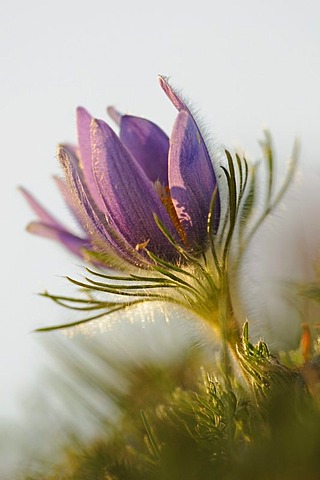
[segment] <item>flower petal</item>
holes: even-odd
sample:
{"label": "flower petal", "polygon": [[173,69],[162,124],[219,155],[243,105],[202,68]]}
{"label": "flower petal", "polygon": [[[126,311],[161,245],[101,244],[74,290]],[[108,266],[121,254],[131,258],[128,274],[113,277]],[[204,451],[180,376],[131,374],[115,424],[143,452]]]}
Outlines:
{"label": "flower petal", "polygon": [[145,119],[129,115],[122,115],[120,122],[120,140],[128,149],[142,168],[149,179],[153,182],[159,180],[164,186],[168,186],[168,162],[169,140],[166,134],[154,123]]}
{"label": "flower petal", "polygon": [[24,187],[20,187],[20,190],[28,202],[31,207],[38,217],[40,221],[31,222],[26,229],[32,233],[57,240],[72,252],[82,257],[81,250],[83,248],[88,248],[89,240],[78,237],[70,232],[48,212],[41,205]]}
{"label": "flower petal", "polygon": [[177,257],[177,252],[157,226],[153,214],[157,215],[172,235],[177,238],[175,230],[165,209],[155,191],[151,182],[146,176],[141,168],[109,126],[101,120],[93,120],[91,127],[91,136],[93,167],[95,178],[109,216],[117,226],[118,230],[129,243],[135,248],[139,245],[148,244],[148,249],[154,253],[163,257],[172,259]]}
{"label": "flower petal", "polygon": [[66,181],[58,176],[53,176],[54,180],[58,188],[61,193],[66,204],[68,208],[77,222],[81,229],[83,229],[83,224],[80,217],[79,212],[79,208],[75,201],[74,197],[71,193]]}
{"label": "flower petal", "polygon": [[98,208],[103,209],[104,205],[102,200],[93,175],[92,168],[92,155],[91,148],[90,129],[90,125],[92,120],[92,116],[82,107],[77,107],[77,120],[78,138],[80,154],[80,160],[83,172],[84,180],[87,186],[91,196]]}
{"label": "flower petal", "polygon": [[40,222],[32,222],[28,225],[27,230],[31,233],[44,237],[59,241],[61,243],[69,250],[73,253],[83,258],[82,249],[88,249],[90,246],[88,239],[84,239],[76,236],[69,232],[63,229],[61,229],[55,226]]}
{"label": "flower petal", "polygon": [[131,263],[140,264],[145,263],[142,257],[134,249],[132,252],[132,247],[126,243],[124,239],[120,239],[115,227],[110,220],[108,221],[105,214],[92,205],[92,200],[87,190],[87,185],[83,183],[81,173],[79,170],[79,166],[71,156],[70,158],[61,146],[58,151],[58,156],[63,168],[65,172],[68,187],[74,207],[77,211],[77,215],[83,227],[89,236],[92,246],[98,248],[99,252],[109,255],[112,251],[121,258]]}
{"label": "flower petal", "polygon": [[64,226],[49,213],[35,198],[28,190],[23,187],[19,187],[19,189],[30,206],[42,223],[44,223],[48,225],[54,226],[61,229],[64,229]]}
{"label": "flower petal", "polygon": [[61,145],[70,157],[74,157],[72,158],[78,163],[80,163],[80,160],[79,149],[77,145],[69,144],[70,143],[65,143]]}
{"label": "flower petal", "polygon": [[216,184],[216,179],[211,161],[204,143],[200,135],[196,123],[187,110],[181,110],[178,115],[173,130],[170,142],[169,159],[169,186],[171,195],[178,217],[187,236],[188,241],[192,247],[196,248],[205,245],[207,219],[209,212],[211,200]]}
{"label": "flower petal", "polygon": [[159,75],[159,81],[160,85],[166,94],[173,104],[179,111],[185,109],[183,110],[188,110],[188,108],[185,103],[178,95],[173,89],[170,85],[168,77],[163,76]]}
{"label": "flower petal", "polygon": [[121,119],[122,115],[116,108],[112,106],[108,106],[107,108],[107,112],[111,119],[114,121],[117,126],[120,126]]}

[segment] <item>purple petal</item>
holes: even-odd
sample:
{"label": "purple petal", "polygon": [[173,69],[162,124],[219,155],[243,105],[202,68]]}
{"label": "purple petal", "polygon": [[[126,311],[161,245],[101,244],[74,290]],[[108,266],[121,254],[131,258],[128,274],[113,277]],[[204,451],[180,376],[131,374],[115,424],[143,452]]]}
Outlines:
{"label": "purple petal", "polygon": [[[144,263],[143,259],[131,246],[126,243],[124,239],[119,239],[117,233],[116,229],[112,222],[108,221],[105,214],[92,205],[90,196],[87,191],[87,185],[83,183],[78,164],[73,161],[61,147],[58,153],[59,159],[64,169],[72,201],[78,211],[78,216],[83,227],[88,234],[93,245],[99,248],[99,250],[110,255],[110,249],[121,258],[131,263]],[[103,210],[105,211],[105,205]]]}
{"label": "purple petal", "polygon": [[128,149],[142,168],[149,179],[153,182],[159,179],[161,183],[166,186],[168,185],[168,162],[169,140],[166,134],[154,123],[145,119],[129,115],[122,115],[120,122],[120,138],[122,142]]}
{"label": "purple petal", "polygon": [[38,217],[40,221],[32,222],[28,225],[27,230],[32,233],[57,240],[74,253],[82,257],[81,251],[80,250],[85,247],[88,248],[88,239],[83,239],[74,235],[70,232],[66,230],[64,226],[59,222],[49,213],[41,205],[25,188],[19,187],[22,193],[35,213]]}
{"label": "purple petal", "polygon": [[62,229],[64,229],[64,226],[49,213],[35,198],[30,192],[23,187],[19,187],[19,189],[30,206],[37,216],[41,221],[43,223]]}
{"label": "purple petal", "polygon": [[81,216],[79,212],[79,206],[77,202],[76,203],[74,197],[71,193],[66,182],[61,178],[57,176],[53,176],[54,180],[58,188],[62,195],[67,206],[80,227],[83,229],[83,224],[81,220]]}
{"label": "purple petal", "polygon": [[77,118],[78,140],[79,144],[81,167],[82,165],[84,180],[87,186],[91,196],[97,206],[102,210],[104,205],[102,200],[93,175],[92,168],[92,154],[91,147],[90,130],[90,126],[92,119],[91,115],[82,107],[77,107]]}
{"label": "purple petal", "polygon": [[40,222],[32,222],[28,225],[27,230],[31,233],[44,237],[59,241],[61,243],[69,250],[73,253],[83,258],[82,249],[88,249],[90,246],[88,239],[82,239],[63,229],[61,229],[55,226]]}
{"label": "purple petal", "polygon": [[147,244],[149,250],[165,258],[175,258],[178,254],[156,225],[153,215],[156,214],[173,236],[177,237],[174,228],[166,211],[155,191],[152,183],[146,176],[141,168],[109,126],[101,120],[93,120],[91,128],[91,134],[93,166],[93,171],[109,217],[113,220],[121,234],[134,248],[142,244]]}
{"label": "purple petal", "polygon": [[184,109],[185,110],[189,110],[183,101],[170,85],[169,82],[168,78],[164,76],[158,76],[160,85],[166,94],[173,104],[179,111]]}
{"label": "purple petal", "polygon": [[121,119],[122,115],[119,111],[112,106],[108,106],[110,107],[107,107],[107,112],[111,119],[115,122],[117,126],[120,126]]}
{"label": "purple petal", "polygon": [[204,143],[200,135],[197,127],[191,115],[185,110],[181,110],[178,115],[173,130],[170,142],[169,161],[169,184],[171,196],[179,219],[186,234],[191,247],[195,248],[204,246],[206,237],[206,228],[211,199],[216,183],[215,175],[211,161]]}
{"label": "purple petal", "polygon": [[70,144],[65,144],[65,143],[63,144],[58,146],[58,148],[62,147],[67,153],[70,156],[68,157],[73,157],[74,161],[75,161],[78,163],[80,163],[80,154],[78,146]]}

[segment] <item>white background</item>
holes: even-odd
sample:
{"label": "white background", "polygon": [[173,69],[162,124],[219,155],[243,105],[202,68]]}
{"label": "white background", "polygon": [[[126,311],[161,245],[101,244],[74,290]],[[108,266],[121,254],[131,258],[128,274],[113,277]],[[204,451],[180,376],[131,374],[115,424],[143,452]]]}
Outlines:
{"label": "white background", "polygon": [[[277,144],[280,162],[285,163],[296,135],[302,140],[300,182],[292,195],[293,209],[288,206],[290,222],[282,211],[278,215],[281,221],[269,230],[276,235],[275,243],[265,242],[262,234],[255,253],[260,269],[249,265],[244,285],[252,283],[251,297],[253,315],[261,310],[257,301],[260,272],[270,272],[270,264],[277,268],[277,274],[286,277],[295,262],[299,263],[298,272],[310,271],[310,264],[320,245],[313,230],[320,221],[318,213],[319,199],[318,191],[320,168],[320,9],[318,0],[241,0],[181,2],[167,1],[74,1],[6,0],[1,3],[0,28],[0,52],[1,226],[1,303],[0,370],[0,417],[15,416],[20,404],[36,384],[37,374],[44,364],[43,350],[30,332],[37,327],[70,319],[70,313],[61,311],[35,294],[47,288],[53,292],[64,292],[66,282],[61,276],[79,272],[78,261],[53,243],[27,234],[23,228],[34,217],[15,187],[25,185],[58,216],[71,221],[50,176],[59,172],[55,151],[56,143],[76,140],[74,114],[76,106],[83,105],[95,116],[105,118],[105,107],[111,103],[121,110],[150,118],[169,132],[176,113],[157,84],[157,73],[170,75],[174,84],[183,90],[199,109],[214,139],[230,147],[241,145],[251,159],[259,156],[257,141],[266,126],[272,130]],[[309,255],[308,265],[296,258],[296,241]],[[303,231],[312,212],[315,216],[309,224],[310,233]],[[270,297],[260,301],[271,308]],[[283,327],[280,333],[284,339],[287,334]]]}

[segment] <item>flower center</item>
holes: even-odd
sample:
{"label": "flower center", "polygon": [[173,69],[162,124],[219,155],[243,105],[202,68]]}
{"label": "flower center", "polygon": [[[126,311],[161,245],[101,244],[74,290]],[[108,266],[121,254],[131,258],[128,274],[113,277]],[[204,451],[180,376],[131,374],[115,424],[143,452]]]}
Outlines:
{"label": "flower center", "polygon": [[158,179],[154,183],[154,188],[166,210],[179,236],[184,244],[188,246],[187,236],[182,226],[174,206],[170,192],[170,190],[168,186],[165,187]]}

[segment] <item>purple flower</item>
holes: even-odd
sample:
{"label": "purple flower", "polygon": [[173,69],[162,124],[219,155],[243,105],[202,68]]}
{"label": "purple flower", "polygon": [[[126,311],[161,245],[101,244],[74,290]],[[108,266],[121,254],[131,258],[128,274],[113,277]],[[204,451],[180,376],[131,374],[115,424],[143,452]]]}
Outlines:
{"label": "purple flower", "polygon": [[[105,256],[107,265],[111,265],[110,259],[119,258],[140,266],[146,266],[151,261],[145,250],[171,263],[180,262],[179,246],[190,252],[197,254],[205,250],[207,243],[207,220],[216,181],[211,159],[199,129],[189,109],[172,89],[165,78],[160,77],[160,84],[178,111],[170,140],[157,125],[145,119],[129,115],[121,115],[112,107],[108,109],[110,116],[118,123],[120,131],[119,138],[105,121],[94,119],[83,107],[77,109],[78,147],[59,146],[58,155],[65,174],[65,180],[56,179],[65,200],[83,230],[83,236],[76,236],[54,218],[23,188],[22,191],[39,219],[28,226],[28,231],[57,240],[74,253],[82,256],[87,251],[94,251]],[[220,213],[218,205],[214,213],[217,221]]]}

